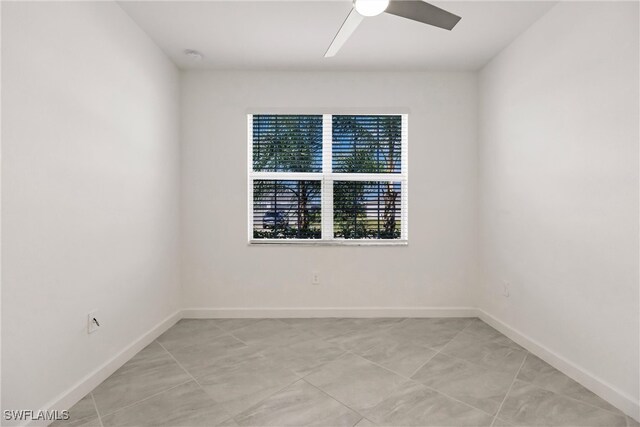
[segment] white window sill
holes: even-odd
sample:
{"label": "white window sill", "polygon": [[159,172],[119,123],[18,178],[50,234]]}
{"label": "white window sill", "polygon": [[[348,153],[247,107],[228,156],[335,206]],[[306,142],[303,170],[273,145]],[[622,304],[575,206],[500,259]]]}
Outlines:
{"label": "white window sill", "polygon": [[331,240],[309,239],[251,239],[248,244],[252,246],[267,245],[284,245],[307,246],[408,246],[408,241],[399,239],[395,240],[384,240],[362,239],[339,239]]}

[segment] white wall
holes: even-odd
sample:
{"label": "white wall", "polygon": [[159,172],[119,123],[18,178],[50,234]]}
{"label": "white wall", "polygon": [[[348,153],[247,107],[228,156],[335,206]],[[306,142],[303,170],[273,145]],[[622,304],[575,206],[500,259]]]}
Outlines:
{"label": "white wall", "polygon": [[[178,105],[178,71],[114,3],[59,3],[3,2],[2,139],[2,283],[2,390],[4,408],[39,408],[47,405],[181,306],[178,260],[182,256],[183,306],[190,308],[362,308],[479,307],[631,399],[638,400],[638,41],[638,3],[561,3],[482,70],[479,85],[475,73],[386,73],[184,72],[181,105]],[[248,108],[324,108],[409,109],[410,199],[409,247],[331,247],[247,246],[246,113]],[[85,332],[87,311],[99,308],[103,330],[88,337]],[[511,283],[511,298],[500,297],[503,279]],[[183,212],[181,252],[178,247],[179,205]],[[320,271],[321,286],[310,285],[311,270]],[[483,268],[478,282],[478,249]]]}
{"label": "white wall", "polygon": [[[610,396],[607,386],[637,406],[639,398],[638,381],[639,342],[638,247],[639,38],[637,2],[561,2],[493,60],[480,73],[480,227],[482,278],[480,308],[537,342],[574,367],[593,376],[592,389]],[[511,283],[511,297],[500,296],[504,279]]]}
{"label": "white wall", "polygon": [[[186,308],[224,308],[449,307],[472,306],[474,302],[470,290],[476,278],[476,133],[477,90],[475,73],[386,73],[186,72],[182,81],[183,146],[182,179],[183,284]],[[247,241],[247,108],[301,109],[301,108],[358,108],[409,109],[409,247],[344,247],[248,246]],[[311,286],[311,270],[320,272],[321,285]]]}
{"label": "white wall", "polygon": [[[2,381],[3,409],[42,409],[179,308],[178,230],[179,200],[179,83],[177,69],[115,3],[64,2],[3,2],[2,57],[2,162],[2,292]],[[85,332],[87,312],[100,309],[101,331],[90,336]]]}

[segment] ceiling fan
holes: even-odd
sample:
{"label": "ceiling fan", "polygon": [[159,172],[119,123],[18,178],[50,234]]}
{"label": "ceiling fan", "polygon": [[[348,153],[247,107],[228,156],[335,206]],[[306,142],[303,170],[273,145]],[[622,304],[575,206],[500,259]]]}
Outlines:
{"label": "ceiling fan", "polygon": [[461,17],[446,11],[433,5],[420,0],[353,0],[353,7],[329,47],[324,56],[327,57],[333,57],[345,43],[365,17],[371,17],[379,15],[384,12],[444,29],[450,30],[457,24]]}

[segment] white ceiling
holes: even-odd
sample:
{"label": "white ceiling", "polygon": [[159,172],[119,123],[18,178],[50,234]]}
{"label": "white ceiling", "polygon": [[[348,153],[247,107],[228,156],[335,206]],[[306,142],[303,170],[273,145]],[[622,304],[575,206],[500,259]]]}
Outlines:
{"label": "white ceiling", "polygon": [[[431,3],[463,17],[451,32],[388,14],[366,19],[334,58],[323,58],[325,51],[351,8],[351,1],[244,1],[121,1],[120,5],[178,66],[185,69],[227,69],[322,70],[475,70],[481,67],[553,6],[557,2],[531,1],[435,1]],[[182,54],[185,49],[196,49],[206,57],[198,63]]]}

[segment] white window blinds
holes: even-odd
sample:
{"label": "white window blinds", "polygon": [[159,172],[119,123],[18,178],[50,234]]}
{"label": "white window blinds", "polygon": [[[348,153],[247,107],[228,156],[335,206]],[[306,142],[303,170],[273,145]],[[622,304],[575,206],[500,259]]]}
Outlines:
{"label": "white window blinds", "polygon": [[255,114],[249,116],[249,240],[253,243],[391,243],[406,243],[408,231],[407,214],[408,173],[407,166],[407,115],[301,115]]}

